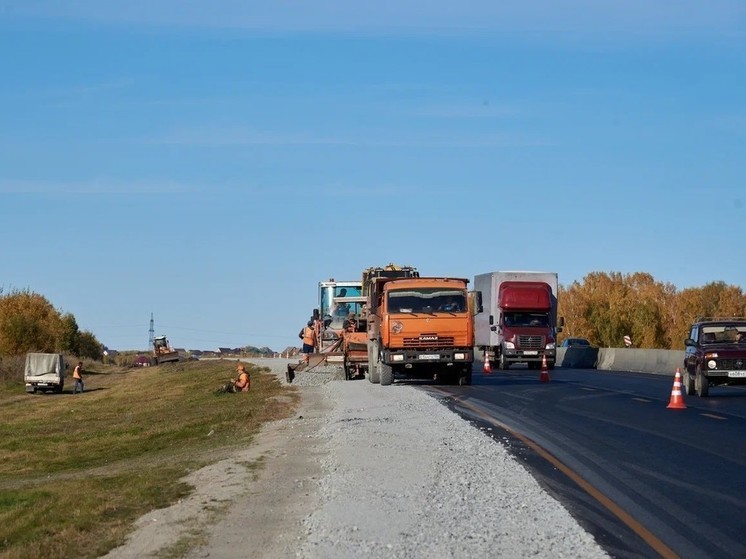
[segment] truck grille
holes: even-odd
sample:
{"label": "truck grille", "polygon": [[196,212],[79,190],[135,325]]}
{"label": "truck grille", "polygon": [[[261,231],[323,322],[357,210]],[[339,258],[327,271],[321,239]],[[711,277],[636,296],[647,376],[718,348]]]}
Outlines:
{"label": "truck grille", "polygon": [[545,345],[544,336],[532,336],[520,335],[517,337],[518,345],[518,349],[543,349]]}
{"label": "truck grille", "polygon": [[718,359],[718,369],[735,370],[742,370],[746,369],[746,359],[742,359]]}
{"label": "truck grille", "polygon": [[443,336],[438,338],[435,340],[422,340],[418,337],[404,337],[404,348],[421,348],[428,347],[426,348],[454,347],[454,337],[450,336]]}

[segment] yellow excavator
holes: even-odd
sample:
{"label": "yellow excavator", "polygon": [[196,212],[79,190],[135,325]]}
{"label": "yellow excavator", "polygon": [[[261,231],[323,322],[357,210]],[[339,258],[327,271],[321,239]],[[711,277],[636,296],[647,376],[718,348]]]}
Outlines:
{"label": "yellow excavator", "polygon": [[153,360],[155,365],[158,365],[162,363],[175,362],[179,361],[180,357],[177,351],[171,347],[165,335],[161,336],[153,337]]}

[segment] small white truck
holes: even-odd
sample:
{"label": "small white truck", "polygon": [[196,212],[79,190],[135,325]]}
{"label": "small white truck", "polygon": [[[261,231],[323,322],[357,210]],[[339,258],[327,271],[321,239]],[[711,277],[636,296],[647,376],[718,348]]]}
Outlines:
{"label": "small white truck", "polygon": [[31,393],[35,393],[38,391],[52,391],[57,393],[61,393],[64,387],[66,368],[63,355],[52,353],[27,353],[26,358],[24,376],[26,392]]}

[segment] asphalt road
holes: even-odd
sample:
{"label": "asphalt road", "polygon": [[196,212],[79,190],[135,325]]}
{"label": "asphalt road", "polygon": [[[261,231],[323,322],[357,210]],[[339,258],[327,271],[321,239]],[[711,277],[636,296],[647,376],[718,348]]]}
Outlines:
{"label": "asphalt road", "polygon": [[449,406],[507,444],[551,493],[557,497],[614,557],[746,557],[746,387],[715,387],[707,400],[685,395],[686,410],[667,409],[673,383],[673,373],[670,377],[632,373],[558,368],[551,372],[551,382],[539,383],[539,372],[519,368],[483,375],[475,365],[474,384],[466,387],[422,385],[444,399]]}

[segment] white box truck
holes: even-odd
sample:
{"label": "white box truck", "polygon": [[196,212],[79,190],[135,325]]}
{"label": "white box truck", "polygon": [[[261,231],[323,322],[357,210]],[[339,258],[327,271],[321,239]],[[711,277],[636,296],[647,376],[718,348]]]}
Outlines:
{"label": "white box truck", "polygon": [[61,393],[64,387],[64,383],[66,370],[63,355],[51,353],[27,353],[26,358],[24,376],[26,392],[33,393],[40,391],[50,391]]}
{"label": "white box truck", "polygon": [[482,293],[484,312],[475,316],[475,346],[484,353],[484,359],[504,370],[516,363],[526,363],[530,369],[541,368],[542,359],[546,358],[548,368],[554,368],[556,357],[556,335],[562,328],[564,321],[557,316],[558,274],[550,272],[509,271],[499,271],[475,275],[474,289]]}

